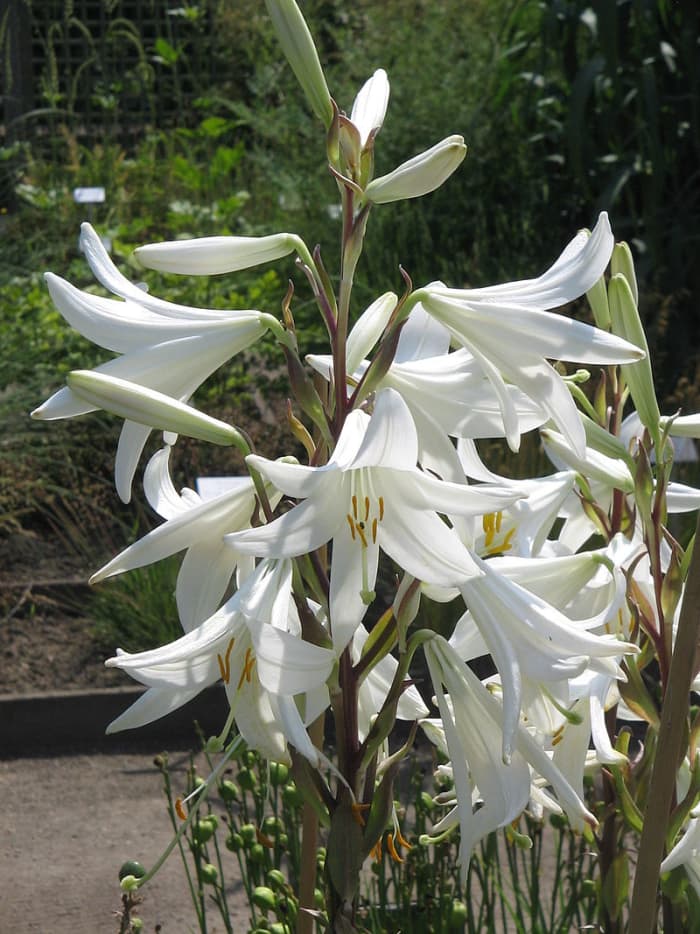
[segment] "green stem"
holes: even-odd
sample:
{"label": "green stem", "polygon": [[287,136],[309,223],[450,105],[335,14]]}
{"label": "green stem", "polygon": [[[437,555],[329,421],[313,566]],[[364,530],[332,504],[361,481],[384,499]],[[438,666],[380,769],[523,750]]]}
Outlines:
{"label": "green stem", "polygon": [[[688,573],[674,650],[662,708],[658,742],[646,805],[635,879],[629,924],[629,930],[639,934],[651,934],[656,924],[659,869],[663,856],[670,811],[681,754],[682,741],[687,722],[690,686],[694,671],[695,654],[700,627],[700,549],[694,549]],[[700,531],[700,512],[696,526],[696,537]]]}
{"label": "green stem", "polygon": [[[303,908],[314,909],[314,892],[316,885],[318,830],[319,824],[317,812],[306,802],[303,807],[302,826],[302,838],[299,889],[299,909],[296,925],[296,934],[313,934],[314,926],[314,917]],[[309,728],[309,735],[316,748],[323,748],[324,732],[324,718],[322,714]]]}

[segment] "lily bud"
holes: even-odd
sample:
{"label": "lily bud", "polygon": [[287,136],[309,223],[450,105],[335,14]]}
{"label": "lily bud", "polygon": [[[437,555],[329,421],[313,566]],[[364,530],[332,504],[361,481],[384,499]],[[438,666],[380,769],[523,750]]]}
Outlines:
{"label": "lily bud", "polygon": [[328,131],[335,116],[331,98],[311,34],[299,8],[293,0],[266,0],[266,6],[284,53],[300,84],[314,113],[322,122]]}
{"label": "lily bud", "polygon": [[68,374],[66,381],[71,391],[89,404],[140,424],[185,435],[212,443],[227,446],[235,445],[247,453],[248,447],[241,435],[234,427],[201,412],[164,394],[123,379],[96,372],[76,370]]}
{"label": "lily bud", "polygon": [[601,277],[586,293],[586,297],[592,310],[596,326],[604,330],[608,329],[610,325],[610,315],[607,295],[605,278]]}
{"label": "lily bud", "polygon": [[454,172],[464,159],[467,149],[462,136],[452,135],[394,169],[391,173],[371,181],[364,192],[367,200],[376,203],[385,203],[422,196],[438,188]]}
{"label": "lily bud", "polygon": [[620,274],[624,276],[630,287],[635,303],[638,303],[638,289],[632,254],[628,244],[624,242],[615,243],[611,257],[610,267],[612,275]]}
{"label": "lily bud", "polygon": [[191,239],[150,244],[137,248],[134,253],[140,263],[147,268],[165,272],[192,275],[213,275],[238,271],[281,258],[295,251],[297,239],[293,234],[281,233],[262,237],[223,236]]}
{"label": "lily bud", "polygon": [[645,357],[636,363],[621,365],[622,374],[628,385],[636,408],[642,423],[649,431],[655,444],[659,444],[659,428],[660,414],[656,397],[647,343],[634,295],[633,288],[625,274],[617,273],[611,277],[608,288],[608,296],[613,333],[622,337],[645,352]]}

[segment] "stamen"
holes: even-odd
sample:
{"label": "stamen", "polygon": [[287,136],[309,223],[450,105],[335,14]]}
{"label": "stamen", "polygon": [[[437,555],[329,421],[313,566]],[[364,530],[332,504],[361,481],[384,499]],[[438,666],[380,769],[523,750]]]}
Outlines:
{"label": "stamen", "polygon": [[181,797],[178,797],[175,802],[175,810],[179,818],[184,821],[187,820],[187,814],[183,806],[183,801]]}
{"label": "stamen", "polygon": [[365,496],[364,500],[365,510],[365,514],[364,519],[365,523],[368,520],[370,507],[370,501],[368,496]]}
{"label": "stamen", "polygon": [[353,515],[355,519],[356,521],[358,517],[357,506],[357,496],[353,494],[352,497]]}
{"label": "stamen", "polygon": [[387,834],[387,848],[391,857],[394,862],[403,863],[404,859],[400,856],[395,846],[394,841],[394,836],[391,832]]}
{"label": "stamen", "polygon": [[384,516],[384,499],[381,495],[378,499],[379,509],[379,520],[382,521]]}
{"label": "stamen", "polygon": [[503,515],[502,511],[498,511],[495,515],[495,528],[496,532],[500,532],[501,528],[502,521]]}
{"label": "stamen", "polygon": [[229,642],[224,658],[219,654],[217,654],[217,659],[222,680],[227,684],[229,683],[231,671],[230,670],[230,655],[236,639],[232,637]]}
{"label": "stamen", "polygon": [[395,835],[396,839],[401,846],[408,850],[412,849],[412,845],[404,838],[399,827],[397,825],[395,828]]}
{"label": "stamen", "polygon": [[370,855],[373,861],[380,862],[382,857],[382,841],[381,837],[380,837],[370,851]]}
{"label": "stamen", "polygon": [[368,810],[371,804],[367,803],[352,802],[351,807],[352,815],[354,819],[361,827],[365,827],[365,821],[362,812]]}
{"label": "stamen", "polygon": [[243,685],[244,681],[250,683],[252,676],[252,670],[255,663],[255,658],[249,646],[246,650],[246,654],[243,667],[241,673],[237,687],[237,690],[240,691]]}
{"label": "stamen", "polygon": [[495,533],[495,518],[493,513],[489,513],[484,515],[482,519],[482,525],[485,535],[485,545],[487,549],[491,546]]}
{"label": "stamen", "polygon": [[274,849],[275,844],[273,840],[269,837],[264,834],[256,827],[256,838],[257,842],[263,846],[268,849]]}
{"label": "stamen", "polygon": [[346,518],[350,527],[353,542],[356,539],[355,528],[355,524],[352,517],[347,513]]}
{"label": "stamen", "polygon": [[372,540],[375,545],[376,543],[377,533],[378,521],[376,517],[372,520]]}
{"label": "stamen", "polygon": [[364,533],[364,523],[358,523],[356,526],[357,533],[362,541],[362,545],[366,548],[368,547],[367,539]]}

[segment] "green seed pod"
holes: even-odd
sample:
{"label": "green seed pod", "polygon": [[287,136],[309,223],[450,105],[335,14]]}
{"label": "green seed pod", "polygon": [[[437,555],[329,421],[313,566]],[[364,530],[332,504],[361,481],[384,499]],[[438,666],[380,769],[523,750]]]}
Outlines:
{"label": "green seed pod", "polygon": [[432,812],[435,806],[432,796],[428,792],[422,791],[418,799],[417,804],[420,810],[422,810],[428,814]]}
{"label": "green seed pod", "polygon": [[581,884],[581,890],[583,895],[589,897],[595,896],[597,887],[595,880],[591,879],[584,879]]}
{"label": "green seed pod", "polygon": [[269,768],[270,784],[274,787],[284,785],[288,778],[289,774],[289,768],[284,763],[276,762],[269,762]]}
{"label": "green seed pod", "polygon": [[289,783],[283,788],[282,797],[284,804],[290,807],[300,807],[303,803],[303,796],[294,783]]}
{"label": "green seed pod", "polygon": [[269,816],[264,819],[262,827],[264,833],[270,836],[276,836],[283,830],[284,825],[281,819],[273,816]]}
{"label": "green seed pod", "polygon": [[463,930],[468,920],[468,912],[467,907],[463,901],[459,900],[454,900],[450,908],[449,919],[449,929],[452,931]]}
{"label": "green seed pod", "polygon": [[240,788],[232,781],[227,779],[223,781],[219,787],[219,792],[223,801],[227,803],[238,801],[240,797]]}
{"label": "green seed pod", "polygon": [[283,889],[287,887],[287,880],[283,873],[278,869],[274,868],[269,870],[266,876],[267,881],[271,888],[278,890]]}
{"label": "green seed pod", "polygon": [[265,886],[257,886],[253,889],[252,896],[252,900],[254,905],[265,912],[270,911],[274,911],[276,907],[276,897],[272,889]]}
{"label": "green seed pod", "polygon": [[128,860],[122,864],[119,870],[119,880],[122,881],[127,876],[132,876],[136,879],[142,878],[146,875],[146,871],[142,864],[135,860]]}
{"label": "green seed pod", "polygon": [[558,830],[565,830],[568,826],[568,821],[564,814],[551,813],[549,817],[549,822],[552,827]]}
{"label": "green seed pod", "polygon": [[216,866],[210,863],[204,863],[201,868],[201,879],[207,884],[216,884],[218,881],[218,870]]}
{"label": "green seed pod", "polygon": [[244,844],[254,844],[257,840],[257,834],[255,825],[249,823],[242,825],[239,829],[239,833],[243,840]]}
{"label": "green seed pod", "polygon": [[225,839],[225,845],[228,850],[232,852],[239,852],[243,848],[244,842],[240,834],[236,833],[232,833]]}
{"label": "green seed pod", "polygon": [[260,843],[255,843],[250,847],[248,855],[249,860],[251,863],[259,865],[265,861],[265,849]]}
{"label": "green seed pod", "polygon": [[325,907],[325,897],[323,892],[319,889],[315,887],[314,894],[314,907],[318,910],[323,910]]}
{"label": "green seed pod", "polygon": [[274,922],[270,927],[270,934],[291,934],[291,930],[288,924],[281,922]]}
{"label": "green seed pod", "polygon": [[287,849],[289,840],[287,833],[280,833],[277,841],[280,848],[284,850]]}
{"label": "green seed pod", "polygon": [[258,786],[258,780],[254,773],[249,769],[243,769],[238,773],[237,778],[241,788],[247,791],[255,791]]}
{"label": "green seed pod", "polygon": [[192,830],[194,840],[201,845],[205,844],[215,833],[215,828],[208,819],[198,820]]}
{"label": "green seed pod", "polygon": [[247,768],[251,768],[256,764],[258,760],[258,756],[253,750],[247,749],[243,754],[242,760],[244,764]]}
{"label": "green seed pod", "polygon": [[143,923],[142,919],[138,918],[133,918],[133,916],[130,920],[131,926],[132,931],[136,934],[143,930]]}

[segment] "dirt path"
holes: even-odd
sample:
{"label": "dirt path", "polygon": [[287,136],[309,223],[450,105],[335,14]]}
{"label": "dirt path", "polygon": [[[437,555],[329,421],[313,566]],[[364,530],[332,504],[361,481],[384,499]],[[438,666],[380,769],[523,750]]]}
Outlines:
{"label": "dirt path", "polygon": [[[148,868],[170,840],[170,826],[161,789],[161,777],[152,764],[153,754],[94,754],[0,761],[0,792],[3,832],[0,836],[0,932],[15,934],[113,934],[119,930],[115,912],[121,907],[117,873],[125,859],[136,858]],[[144,890],[144,900],[137,913],[144,922],[144,934],[187,934],[198,930],[180,857],[174,855],[154,880]],[[244,896],[238,894],[234,930],[243,934],[248,928]],[[171,755],[174,782],[184,774],[187,758]],[[209,934],[222,934],[225,928],[213,911]]]}

